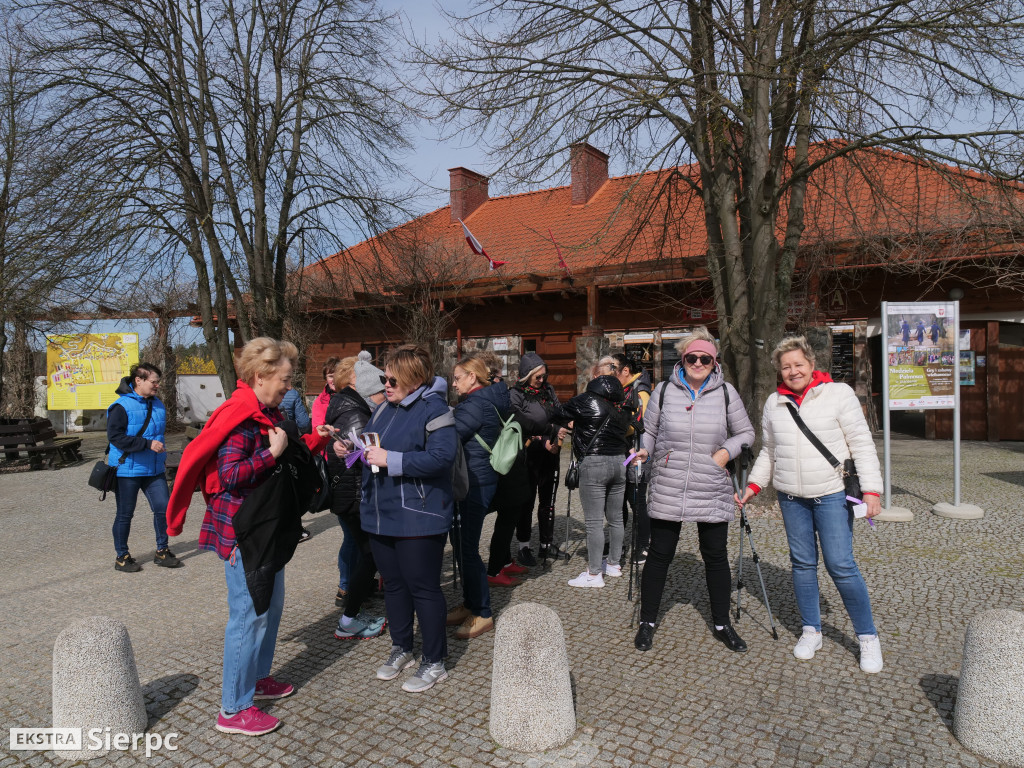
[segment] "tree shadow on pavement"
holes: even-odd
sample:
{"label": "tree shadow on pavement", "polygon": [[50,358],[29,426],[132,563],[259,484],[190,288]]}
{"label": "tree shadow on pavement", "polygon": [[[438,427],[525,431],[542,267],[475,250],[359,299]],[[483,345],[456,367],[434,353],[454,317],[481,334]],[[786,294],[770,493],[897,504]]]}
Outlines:
{"label": "tree shadow on pavement", "polygon": [[920,687],[930,701],[946,727],[952,732],[954,706],[960,677],[947,674],[929,674],[923,676],[919,682]]}
{"label": "tree shadow on pavement", "polygon": [[[312,680],[339,661],[361,642],[380,642],[382,648],[381,657],[385,658],[390,648],[390,638],[387,628],[379,639],[361,640],[340,640],[334,637],[334,630],[337,625],[340,609],[335,609],[315,620],[291,632],[278,636],[278,650],[282,641],[297,643],[306,646],[273,672],[274,677],[291,683],[299,690],[304,684]],[[363,609],[371,613],[384,615],[383,606],[379,601],[373,601]]]}
{"label": "tree shadow on pavement", "polygon": [[154,725],[167,715],[199,685],[200,679],[197,675],[179,673],[162,677],[152,681],[142,687],[144,699],[148,716],[148,728],[152,729]]}
{"label": "tree shadow on pavement", "polygon": [[[696,553],[678,551],[669,568],[658,621],[675,605],[692,604],[709,626],[713,625],[703,561]],[[740,600],[741,616],[736,618],[738,553],[730,549],[732,559],[730,617],[738,632],[741,625],[755,626],[771,637],[771,623],[756,565],[747,550],[744,554],[742,596]],[[802,630],[801,618],[795,608],[791,572],[761,559],[760,568],[776,628],[782,636],[787,632],[798,638]],[[822,597],[822,615],[830,613],[829,601]]]}

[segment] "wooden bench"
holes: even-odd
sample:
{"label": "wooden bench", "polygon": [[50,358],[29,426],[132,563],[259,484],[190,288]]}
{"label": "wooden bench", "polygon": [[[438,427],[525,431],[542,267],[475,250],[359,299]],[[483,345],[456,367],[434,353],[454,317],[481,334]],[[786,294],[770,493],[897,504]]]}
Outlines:
{"label": "wooden bench", "polygon": [[83,460],[80,450],[82,439],[70,437],[59,438],[48,419],[35,418],[31,419],[0,419],[0,450],[7,461],[18,461],[23,453],[28,458],[31,469],[56,469],[63,464]]}

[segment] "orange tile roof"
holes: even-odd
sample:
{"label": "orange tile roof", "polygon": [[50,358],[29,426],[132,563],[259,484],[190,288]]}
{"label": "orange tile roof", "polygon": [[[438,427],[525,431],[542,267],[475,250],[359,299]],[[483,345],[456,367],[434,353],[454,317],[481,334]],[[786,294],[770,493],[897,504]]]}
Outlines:
{"label": "orange tile roof", "polygon": [[[351,296],[353,292],[393,295],[430,273],[436,286],[490,279],[508,284],[524,281],[530,273],[556,281],[561,275],[552,235],[575,278],[601,273],[650,271],[667,280],[682,276],[684,263],[698,269],[707,248],[702,202],[684,180],[684,175],[698,172],[694,166],[610,178],[585,205],[573,205],[569,186],[489,198],[464,221],[492,259],[509,262],[495,272],[489,272],[486,259],[471,252],[458,222],[450,222],[450,206],[445,206],[337,254],[306,271],[308,275],[328,270],[338,282],[329,293]],[[921,236],[971,226],[1015,207],[1019,215],[1022,189],[1014,186],[1012,203],[1003,201],[1000,186],[991,178],[917,160],[894,152],[872,149],[848,153],[816,171],[807,187],[803,247],[832,244],[839,248],[870,237]],[[826,150],[830,145],[812,146],[812,157]],[[652,196],[659,186],[667,195]],[[647,221],[634,232],[634,222]]]}

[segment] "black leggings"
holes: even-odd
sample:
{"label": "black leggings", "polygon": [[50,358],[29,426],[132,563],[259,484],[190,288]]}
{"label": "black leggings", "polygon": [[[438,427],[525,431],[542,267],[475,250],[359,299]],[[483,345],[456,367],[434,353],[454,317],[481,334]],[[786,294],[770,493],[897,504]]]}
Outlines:
{"label": "black leggings", "polygon": [[[503,567],[512,562],[511,543],[517,528],[522,508],[532,496],[529,487],[529,472],[527,466],[526,451],[522,450],[509,470],[504,476],[499,476],[496,491],[492,499],[488,512],[496,511],[497,514],[490,543],[487,576],[497,576]],[[531,510],[532,516],[532,500],[530,500]]]}
{"label": "black leggings", "polygon": [[539,500],[537,511],[539,535],[539,541],[542,545],[552,543],[554,532],[554,500],[556,475],[560,466],[560,456],[545,450],[542,440],[531,444],[526,450],[530,493],[528,500],[521,505],[516,531],[519,544],[528,544],[532,536],[532,524],[534,501]]}
{"label": "black leggings", "polygon": [[487,576],[497,576],[503,567],[511,563],[512,559],[510,547],[512,538],[517,526],[519,515],[519,507],[498,505],[496,510],[497,514],[490,543],[489,558],[487,569]]}
{"label": "black leggings", "polygon": [[[682,523],[651,518],[650,522],[651,536],[648,558],[642,573],[640,618],[642,622],[656,623],[669,567],[677,547]],[[699,523],[697,525],[700,551],[704,564],[713,622],[716,626],[729,624],[729,612],[731,596],[731,571],[727,552],[728,522],[714,523]]]}
{"label": "black leggings", "polygon": [[377,567],[371,547],[369,537],[361,528],[357,519],[353,528],[355,532],[360,554],[355,572],[349,576],[349,588],[345,598],[343,615],[350,618],[355,618],[361,609],[364,602],[372,595]]}

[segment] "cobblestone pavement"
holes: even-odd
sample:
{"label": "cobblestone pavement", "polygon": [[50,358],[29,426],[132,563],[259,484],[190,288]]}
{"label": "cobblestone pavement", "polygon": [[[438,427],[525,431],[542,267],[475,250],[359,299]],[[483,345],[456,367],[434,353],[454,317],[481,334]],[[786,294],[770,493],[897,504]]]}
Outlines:
{"label": "cobblestone pavement", "polygon": [[[773,641],[755,577],[737,628],[751,648],[747,655],[732,654],[708,630],[709,606],[693,528],[685,529],[670,575],[653,651],[635,652],[626,577],[600,590],[574,590],[564,583],[586,566],[581,553],[544,571],[536,567],[522,586],[493,594],[496,616],[512,601],[536,601],[553,607],[563,622],[573,676],[579,726],[575,738],[562,748],[535,755],[514,754],[491,741],[488,724],[493,633],[465,643],[450,636],[450,679],[422,696],[401,692],[400,681],[379,682],[373,672],[389,651],[389,638],[340,643],[331,635],[340,611],[333,604],[340,530],[330,513],[305,518],[315,537],[299,548],[287,571],[287,596],[273,674],[298,686],[297,694],[266,708],[285,722],[280,731],[261,738],[223,735],[213,729],[219,698],[223,632],[227,614],[222,564],[214,554],[195,549],[203,505],[194,503],[183,535],[171,543],[186,565],[176,571],[155,567],[148,509],[141,499],[131,537],[132,552],[145,566],[140,574],[114,572],[111,533],[113,498],[101,503],[85,481],[103,446],[102,437],[88,436],[85,463],[61,470],[0,474],[0,560],[5,588],[0,596],[0,653],[4,676],[0,708],[8,728],[51,725],[51,655],[55,638],[72,620],[91,615],[115,616],[129,628],[154,734],[178,733],[177,749],[146,758],[138,753],[111,753],[89,765],[273,766],[613,766],[993,766],[961,749],[950,729],[966,622],[990,607],[1023,610],[1024,538],[1020,534],[1024,444],[963,443],[963,501],[980,505],[987,512],[982,520],[954,521],[929,514],[933,502],[952,501],[952,445],[946,442],[894,438],[894,503],[914,510],[912,523],[856,524],[856,553],[871,592],[886,668],[874,677],[858,671],[856,637],[828,576],[821,574],[825,645],[812,662],[795,661],[790,652],[801,624],[796,612],[782,522],[770,513],[753,516],[754,535],[781,638]],[[52,753],[10,752],[5,741],[0,766],[61,764]],[[573,494],[572,550],[583,540],[582,515]],[[560,489],[558,535],[564,530],[565,488]],[[734,526],[729,550],[735,558],[738,533]],[[452,598],[449,557],[444,581]]]}

